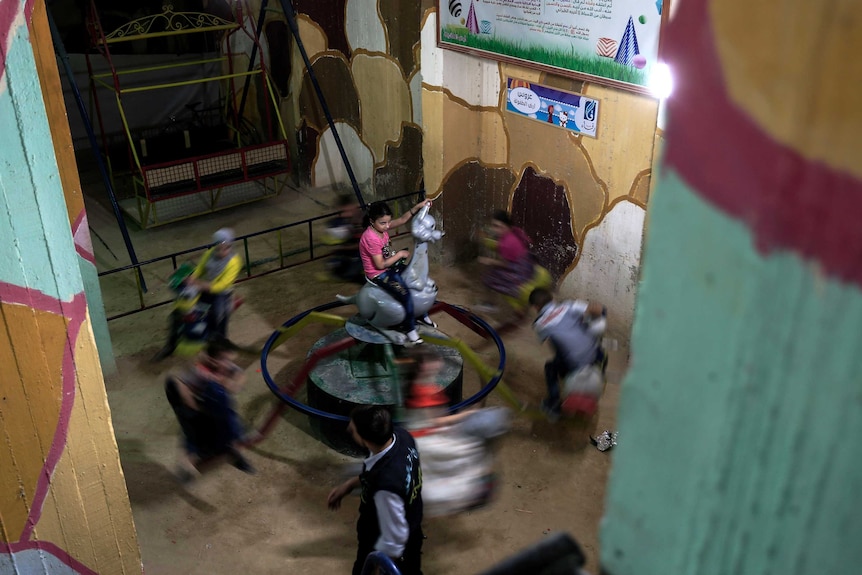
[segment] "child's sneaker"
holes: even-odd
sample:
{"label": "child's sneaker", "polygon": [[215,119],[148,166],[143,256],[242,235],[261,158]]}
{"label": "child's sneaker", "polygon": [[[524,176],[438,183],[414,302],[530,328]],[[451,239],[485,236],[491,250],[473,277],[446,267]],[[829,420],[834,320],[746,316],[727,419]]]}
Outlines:
{"label": "child's sneaker", "polygon": [[498,308],[492,304],[486,303],[480,303],[474,306],[473,305],[473,310],[479,313],[488,314],[492,314],[497,312]]}
{"label": "child's sneaker", "polygon": [[423,317],[416,320],[423,324],[436,329],[438,326],[430,317],[427,313]]}
{"label": "child's sneaker", "polygon": [[183,465],[178,465],[175,471],[175,476],[178,482],[182,485],[188,485],[197,477],[196,473],[192,471]]}
{"label": "child's sneaker", "polygon": [[410,344],[417,345],[425,342],[422,340],[417,331],[414,328],[405,334]]}
{"label": "child's sneaker", "polygon": [[559,402],[550,402],[547,398],[541,401],[540,407],[541,411],[545,414],[549,421],[553,423],[558,421],[560,418],[560,407]]}
{"label": "child's sneaker", "polygon": [[250,474],[256,474],[256,469],[251,465],[249,461],[242,456],[238,454],[234,456],[232,464],[234,467],[245,473]]}
{"label": "child's sneaker", "polygon": [[264,436],[257,430],[253,430],[245,433],[240,441],[243,446],[251,446],[255,445],[264,439]]}

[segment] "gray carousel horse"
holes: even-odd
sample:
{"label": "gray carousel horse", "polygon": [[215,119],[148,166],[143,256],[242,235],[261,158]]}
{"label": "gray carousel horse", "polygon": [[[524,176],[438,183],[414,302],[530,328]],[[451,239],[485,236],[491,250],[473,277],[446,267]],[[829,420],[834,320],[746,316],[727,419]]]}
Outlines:
{"label": "gray carousel horse", "polygon": [[[428,257],[428,242],[437,242],[443,236],[443,232],[435,229],[436,221],[429,213],[430,206],[425,205],[411,221],[411,233],[414,239],[414,246],[410,260],[401,275],[412,296],[414,307],[414,316],[423,319],[435,302],[438,289],[435,283],[428,275],[429,270]],[[400,325],[405,319],[404,307],[393,297],[377,285],[367,281],[357,294],[350,296],[336,295],[339,301],[356,305],[359,311],[359,315],[378,331],[395,344],[404,345],[407,341],[406,335],[392,328]]]}

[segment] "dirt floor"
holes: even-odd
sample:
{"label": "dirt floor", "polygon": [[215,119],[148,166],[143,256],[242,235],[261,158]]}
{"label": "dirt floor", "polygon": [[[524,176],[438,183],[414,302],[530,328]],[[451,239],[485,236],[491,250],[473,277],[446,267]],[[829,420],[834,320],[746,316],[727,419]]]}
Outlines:
{"label": "dirt floor", "polygon": [[[178,452],[178,427],[162,390],[166,373],[184,366],[184,358],[172,358],[156,365],[148,362],[164,339],[167,309],[162,307],[109,322],[119,372],[106,380],[108,396],[147,575],[190,573],[284,573],[297,574],[348,573],[355,554],[358,498],[351,496],[337,513],[326,510],[326,495],[342,478],[342,469],[351,459],[332,450],[312,436],[308,418],[290,410],[281,417],[272,434],[247,454],[258,474],[249,476],[228,465],[217,466],[186,487],[173,478]],[[426,519],[423,567],[425,574],[476,574],[518,551],[562,530],[578,540],[588,558],[587,571],[598,573],[598,531],[613,451],[601,452],[590,445],[585,428],[560,423],[554,424],[522,414],[515,416],[513,430],[499,442],[498,459],[501,480],[498,496],[490,506],[454,517]],[[352,293],[353,285],[321,280],[322,264],[317,262],[242,283],[237,290],[246,300],[231,319],[230,338],[241,345],[259,349],[279,325],[299,312],[334,299],[335,293]],[[293,189],[284,197],[150,231],[132,230],[140,260],[207,241],[208,233],[222,225],[233,225],[242,234],[294,219],[304,212],[326,213],[333,200]],[[527,323],[504,335],[507,358],[504,380],[518,400],[535,407],[544,394],[542,365],[552,352],[539,344]],[[259,425],[276,402],[263,381],[259,355],[248,354],[240,358],[249,382],[238,398],[242,418],[252,427]],[[332,328],[311,325],[272,353],[267,368],[281,384],[300,366],[310,345]],[[431,274],[440,287],[440,300],[468,306],[476,302],[473,268],[431,266]],[[111,215],[102,202],[87,201],[90,223],[103,239],[93,238],[101,268],[117,267],[107,245],[122,259],[122,243]],[[615,429],[619,385],[628,360],[624,337],[616,335],[621,347],[611,352],[607,386],[595,429]],[[441,329],[450,336],[462,338],[489,364],[497,364],[497,349],[450,318],[437,319]],[[132,279],[118,277],[102,284],[108,310],[128,305]],[[168,297],[163,275],[150,278],[152,298]],[[464,395],[474,393],[480,386],[478,375],[465,368]],[[497,391],[487,398],[484,405],[508,405]],[[352,308],[343,308],[343,315],[352,315]]]}

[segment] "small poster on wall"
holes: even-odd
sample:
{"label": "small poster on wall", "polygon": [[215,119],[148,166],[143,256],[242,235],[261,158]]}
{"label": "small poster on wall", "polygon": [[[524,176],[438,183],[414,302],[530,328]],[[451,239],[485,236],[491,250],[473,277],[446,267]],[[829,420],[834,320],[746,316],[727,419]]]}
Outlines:
{"label": "small poster on wall", "polygon": [[507,81],[507,111],[590,137],[596,138],[599,106],[598,100],[577,94],[571,93],[510,77]]}
{"label": "small poster on wall", "polygon": [[554,73],[646,93],[651,71],[658,61],[660,33],[667,0],[438,0],[438,43],[441,47],[537,68]]}

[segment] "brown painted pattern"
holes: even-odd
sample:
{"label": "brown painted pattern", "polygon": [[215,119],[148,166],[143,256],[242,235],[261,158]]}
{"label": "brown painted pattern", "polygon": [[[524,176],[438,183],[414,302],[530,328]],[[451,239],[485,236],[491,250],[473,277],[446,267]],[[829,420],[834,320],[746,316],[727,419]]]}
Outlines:
{"label": "brown painted pattern", "polygon": [[634,202],[644,208],[648,202],[651,185],[651,170],[643,170],[636,178],[632,186],[632,189],[629,195]]}
{"label": "brown painted pattern", "polygon": [[574,261],[577,255],[578,247],[572,232],[571,210],[564,186],[555,183],[552,179],[539,175],[531,165],[524,172],[513,195],[511,212],[515,224],[523,228],[533,241],[533,251],[540,264],[547,268],[556,279],[560,278]]}
{"label": "brown painted pattern", "polygon": [[326,34],[329,48],[340,51],[346,58],[350,59],[351,53],[345,31],[345,8],[347,0],[293,0],[295,10],[306,15],[312,20],[317,23]]}
{"label": "brown painted pattern", "polygon": [[321,134],[314,128],[304,124],[298,131],[298,144],[299,160],[297,163],[298,176],[302,182],[311,182],[311,168],[314,162],[315,155],[318,148],[318,141]]}
{"label": "brown painted pattern", "polygon": [[420,40],[421,5],[417,2],[403,2],[399,0],[379,0],[379,9],[387,31],[388,38],[389,52],[399,63],[405,78],[409,76],[418,62],[414,55],[414,48]]}
{"label": "brown painted pattern", "polygon": [[0,449],[0,469],[4,485],[18,484],[18,489],[0,489],[0,517],[4,526],[0,533],[0,542],[16,541],[23,531],[32,505],[37,484],[57,429],[62,400],[62,365],[66,340],[68,320],[61,315],[24,306],[0,303],[0,379],[3,383],[0,399],[0,421],[7,443],[15,449]]}
{"label": "brown painted pattern", "polygon": [[516,178],[507,167],[488,167],[476,161],[470,161],[454,168],[442,186],[440,207],[444,220],[445,235],[443,239],[443,245],[447,261],[464,261],[474,258],[478,252],[476,240],[478,234],[489,222],[494,209],[507,209],[509,195]]}
{"label": "brown painted pattern", "polygon": [[[349,66],[346,61],[333,55],[320,57],[313,62],[312,67],[334,121],[343,121],[351,125],[357,132],[361,132],[359,97],[355,87]],[[328,125],[326,118],[307,71],[304,71],[302,85],[299,96],[301,117],[306,123],[322,132]]]}
{"label": "brown painted pattern", "polygon": [[403,194],[419,190],[422,183],[423,174],[422,169],[422,134],[420,126],[404,123],[402,127],[401,137],[397,143],[387,145],[383,165],[377,168],[374,175],[374,187],[377,192],[387,196]]}

